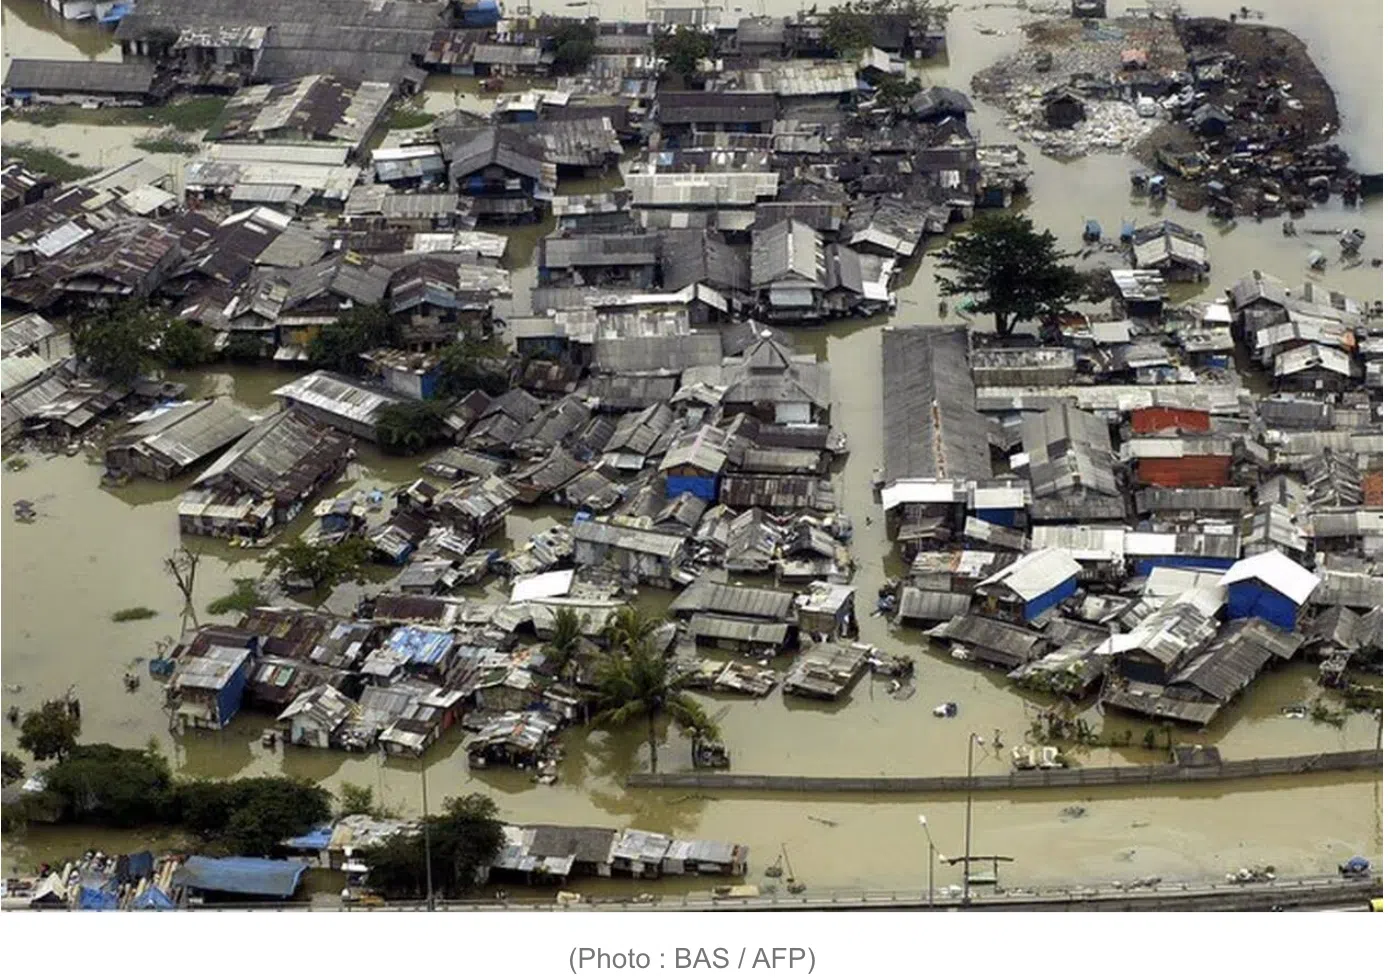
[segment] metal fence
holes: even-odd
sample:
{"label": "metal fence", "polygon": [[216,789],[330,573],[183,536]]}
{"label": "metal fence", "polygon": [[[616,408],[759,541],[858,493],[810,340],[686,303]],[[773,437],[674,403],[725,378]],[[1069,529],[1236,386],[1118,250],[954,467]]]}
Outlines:
{"label": "metal fence", "polygon": [[[1228,761],[1209,766],[1185,767],[1176,764],[1016,771],[1003,775],[974,776],[973,791],[999,791],[1051,788],[1113,786],[1231,780],[1316,773],[1383,769],[1382,750],[1357,750],[1309,755]],[[843,777],[819,777],[741,774],[721,772],[684,772],[676,773],[633,773],[626,782],[629,788],[686,788],[788,792],[929,793],[934,792],[962,792],[969,789],[969,780],[963,776],[892,777],[888,776]]]}

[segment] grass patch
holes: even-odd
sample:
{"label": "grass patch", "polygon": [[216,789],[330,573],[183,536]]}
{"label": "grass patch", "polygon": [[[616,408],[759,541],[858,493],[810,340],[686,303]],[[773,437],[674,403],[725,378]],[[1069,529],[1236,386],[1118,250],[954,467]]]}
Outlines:
{"label": "grass patch", "polygon": [[405,105],[395,110],[390,117],[388,128],[394,130],[416,129],[430,124],[437,118],[436,114],[425,111],[417,105]]}
{"label": "grass patch", "polygon": [[72,163],[54,151],[24,143],[4,144],[3,155],[6,163],[17,162],[32,170],[47,174],[62,182],[68,182],[92,175],[98,172],[96,168],[91,168]]}
{"label": "grass patch", "polygon": [[190,155],[196,154],[200,148],[200,142],[186,140],[178,138],[177,131],[168,131],[157,136],[139,139],[133,142],[133,146],[148,153],[160,153]]}
{"label": "grass patch", "polygon": [[146,607],[139,606],[123,609],[115,612],[110,616],[113,622],[124,622],[142,620],[153,618],[158,615],[156,610]]}
{"label": "grass patch", "polygon": [[249,578],[239,578],[234,580],[234,588],[232,592],[209,603],[206,611],[212,615],[222,615],[233,612],[249,612],[263,602],[258,590],[256,580]]}
{"label": "grass patch", "polygon": [[145,107],[112,107],[91,109],[67,105],[44,105],[17,111],[12,118],[46,127],[64,124],[130,126],[143,125],[157,125],[171,127],[184,132],[200,132],[213,126],[225,110],[227,99],[213,96],[198,96],[179,100],[162,105]]}

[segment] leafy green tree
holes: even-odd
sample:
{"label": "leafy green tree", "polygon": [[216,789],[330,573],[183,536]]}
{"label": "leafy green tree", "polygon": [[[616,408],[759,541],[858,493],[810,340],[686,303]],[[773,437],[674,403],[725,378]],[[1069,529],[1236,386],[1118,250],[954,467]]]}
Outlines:
{"label": "leafy green tree", "polygon": [[378,441],[385,451],[399,455],[416,455],[442,440],[445,434],[444,420],[447,413],[446,403],[434,400],[419,401],[408,400],[386,406],[378,416],[376,427]]}
{"label": "leafy green tree", "polygon": [[352,308],[332,323],[322,326],[309,343],[307,352],[311,366],[325,368],[348,374],[361,374],[364,367],[362,355],[376,348],[398,346],[399,331],[383,304]]}
{"label": "leafy green tree", "polygon": [[327,790],[306,781],[284,777],[257,777],[227,781],[200,780],[177,784],[174,794],[174,807],[183,826],[207,842],[234,854],[261,856],[271,853],[282,840],[302,833],[332,817],[331,796]]}
{"label": "leafy green tree", "polygon": [[441,351],[438,388],[441,397],[455,397],[479,389],[493,395],[503,394],[509,388],[509,379],[489,369],[488,358],[495,353],[489,345],[471,337],[449,345]]}
{"label": "leafy green tree", "polygon": [[174,319],[167,324],[160,337],[158,355],[161,362],[170,367],[181,369],[197,367],[210,362],[216,354],[206,329],[180,319]]}
{"label": "leafy green tree", "polygon": [[876,87],[877,100],[880,105],[897,112],[903,112],[908,108],[912,98],[920,92],[922,87],[919,78],[914,76],[886,75]]}
{"label": "leafy green tree", "polygon": [[1049,231],[1037,232],[1029,218],[1007,212],[987,212],[976,218],[969,232],[953,238],[935,259],[939,266],[956,274],[953,278],[935,275],[945,296],[967,294],[984,296],[975,309],[994,316],[997,333],[1008,336],[1020,321],[1033,320],[1060,313],[1084,293],[1084,280],[1075,269],[1062,263],[1054,235]]}
{"label": "leafy green tree", "polygon": [[246,613],[264,603],[255,578],[235,578],[233,582],[234,587],[232,592],[208,603],[207,612],[212,615],[222,615],[233,612]]}
{"label": "leafy green tree", "polygon": [[656,651],[650,640],[644,640],[628,652],[609,651],[598,668],[599,708],[593,723],[610,727],[622,727],[640,719],[646,721],[651,771],[657,770],[657,722],[663,716],[670,717],[683,731],[695,733],[706,739],[716,738],[718,728],[695,700],[687,693],[693,675],[678,671],[672,662]]}
{"label": "leafy green tree", "polygon": [[277,548],[265,562],[266,571],[271,574],[278,574],[281,578],[308,581],[312,590],[326,589],[330,590],[345,581],[358,578],[371,556],[371,545],[362,538],[349,537],[335,543],[309,543],[298,538]]}
{"label": "leafy green tree", "polygon": [[[471,891],[482,881],[504,842],[504,834],[495,801],[481,794],[471,794],[465,797],[445,799],[443,814],[429,816],[429,850],[434,888],[437,895],[447,898],[462,896]],[[362,859],[370,869],[369,882],[389,898],[417,898],[425,895],[428,876],[426,869],[424,835],[421,831],[395,835],[380,845],[363,851]]]}
{"label": "leafy green tree", "polygon": [[555,72],[561,75],[574,75],[582,73],[589,65],[596,51],[596,29],[589,23],[566,23],[558,28],[552,37],[555,51],[553,65]]}
{"label": "leafy green tree", "polygon": [[634,606],[625,605],[613,611],[603,630],[603,637],[612,651],[627,654],[631,654],[652,638],[661,625],[660,620],[642,615]]}
{"label": "leafy green tree", "polygon": [[713,57],[714,45],[712,35],[681,24],[675,31],[657,36],[655,43],[656,54],[665,61],[666,69],[671,73],[687,79],[697,73],[700,61]]}
{"label": "leafy green tree", "polygon": [[361,785],[348,782],[344,782],[337,793],[340,803],[338,810],[340,816],[359,814],[372,815],[376,812],[373,786]]}
{"label": "leafy green tree", "polygon": [[153,745],[142,750],[126,749],[103,743],[77,746],[66,757],[45,772],[45,793],[51,795],[63,820],[107,826],[128,827],[160,821],[167,816],[172,779],[168,762]]}
{"label": "leafy green tree", "polygon": [[874,34],[871,14],[865,10],[854,9],[852,4],[832,7],[824,16],[824,44],[841,58],[851,56],[871,47]]}
{"label": "leafy green tree", "polygon": [[0,756],[0,785],[8,786],[24,777],[25,767],[23,760],[9,751],[4,751]]}
{"label": "leafy green tree", "polygon": [[67,699],[54,699],[45,702],[38,710],[27,712],[23,717],[18,744],[38,761],[44,761],[55,758],[61,760],[70,755],[76,746],[81,730],[80,715],[74,710],[73,703]]}
{"label": "leafy green tree", "polygon": [[94,374],[116,384],[131,384],[155,362],[155,349],[167,325],[166,315],[154,308],[130,301],[95,316],[78,318],[72,325],[72,339],[74,351],[83,364]]}
{"label": "leafy green tree", "polygon": [[555,676],[566,681],[572,681],[575,670],[575,658],[580,648],[582,637],[582,623],[579,616],[573,609],[561,608],[556,612],[552,636],[544,646],[543,651],[548,662],[553,665]]}
{"label": "leafy green tree", "polygon": [[229,359],[240,361],[255,361],[264,356],[265,346],[260,336],[252,332],[239,331],[231,333],[226,346],[224,352]]}

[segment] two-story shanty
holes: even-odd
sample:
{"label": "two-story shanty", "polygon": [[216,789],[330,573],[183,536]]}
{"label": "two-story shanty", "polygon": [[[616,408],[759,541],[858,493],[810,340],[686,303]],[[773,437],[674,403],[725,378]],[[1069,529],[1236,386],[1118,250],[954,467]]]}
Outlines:
{"label": "two-story shanty", "polygon": [[557,175],[554,165],[546,163],[540,150],[535,143],[514,130],[493,127],[473,132],[453,146],[449,166],[449,180],[459,193],[470,198],[473,212],[481,220],[494,223],[516,223],[537,220],[543,207],[542,201],[553,196]]}

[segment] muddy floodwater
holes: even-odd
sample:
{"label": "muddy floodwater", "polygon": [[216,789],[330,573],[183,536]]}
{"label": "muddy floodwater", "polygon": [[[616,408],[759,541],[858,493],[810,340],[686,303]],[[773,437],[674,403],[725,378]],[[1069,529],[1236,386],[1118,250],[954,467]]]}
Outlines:
{"label": "muddy floodwater", "polygon": [[[221,734],[174,738],[169,734],[158,685],[146,679],[137,692],[126,693],[121,676],[179,628],[179,596],[160,563],[179,543],[173,503],[185,484],[138,481],[114,492],[99,488],[100,467],[81,456],[45,459],[31,455],[27,470],[3,474],[3,701],[29,707],[74,685],[83,702],[83,739],[135,746],[155,738],[183,775],[221,778],[280,771],[337,787],[344,781],[371,784],[383,800],[407,813],[419,810],[419,764],[332,752],[262,748],[258,737],[270,719],[244,713]],[[864,642],[916,656],[918,693],[902,702],[866,679],[846,703],[828,706],[709,698],[739,772],[817,775],[962,774],[970,731],[990,743],[975,762],[978,773],[1002,773],[1043,700],[1014,691],[1000,675],[959,665],[870,613],[879,584],[897,572],[870,489],[870,474],[881,462],[880,320],[802,332],[797,342],[829,360],[833,369],[833,422],[849,436],[850,460],[834,477],[842,508],[855,522],[853,549]],[[1245,866],[1275,865],[1281,875],[1323,872],[1352,853],[1381,854],[1381,780],[1371,774],[1145,790],[1074,790],[979,796],[974,805],[974,849],[1014,857],[1001,876],[1007,885],[1212,876]],[[625,775],[647,763],[641,732],[606,732],[568,731],[557,785],[540,787],[518,772],[469,773],[456,731],[426,755],[431,800],[472,790],[492,793],[508,820],[627,826],[748,843],[755,882],[785,843],[798,876],[815,889],[920,889],[927,859],[916,814],[926,813],[941,851],[962,853],[964,803],[958,796],[782,796],[624,789]],[[1099,154],[1063,165],[1029,152],[1034,174],[1027,214],[1075,250],[1087,216],[1114,230],[1121,221],[1163,214],[1206,233],[1213,268],[1208,296],[1257,267],[1292,282],[1303,280],[1308,240],[1282,237],[1278,220],[1217,229],[1199,215],[1130,199],[1127,156]],[[1336,89],[1344,121],[1339,139],[1365,172],[1381,170],[1381,6],[1367,1],[1311,5],[1294,0],[1262,0],[1268,22],[1300,34]],[[1177,740],[1216,744],[1229,759],[1372,747],[1379,731],[1369,716],[1353,715],[1342,728],[1283,716],[1282,707],[1312,700],[1317,690],[1312,669],[1295,664],[1269,671],[1205,732],[1177,732]],[[1023,11],[998,4],[955,10],[949,23],[949,62],[918,66],[928,83],[967,89],[970,76],[1019,44]],[[109,58],[109,34],[54,20],[37,0],[4,0],[5,55]],[[33,830],[5,839],[7,869],[101,844],[109,850],[169,843],[161,830],[96,838],[87,830]],[[181,376],[195,394],[220,394],[259,412],[273,409],[271,391],[292,375],[266,367]],[[258,570],[257,553],[212,546],[198,573],[198,610]],[[938,297],[929,251],[899,290],[895,323],[935,323]],[[1367,234],[1365,257],[1383,255],[1381,202],[1346,210],[1336,202],[1298,223],[1306,227],[1359,227]],[[419,476],[417,465],[362,449],[341,486],[384,487]],[[12,137],[90,153],[97,140],[124,156],[131,139],[100,127],[56,127]],[[519,306],[526,306],[534,275],[529,256],[546,226],[515,232],[509,254]],[[1380,274],[1367,263],[1356,269],[1331,268],[1315,279],[1364,300],[1382,296]],[[430,111],[484,106],[475,89],[446,79],[432,83],[425,99]],[[552,508],[514,513],[507,536],[517,542],[568,514]],[[1102,765],[1159,761],[1164,752],[1090,749],[1081,762]],[[971,124],[983,142],[1013,141],[999,113],[981,104]],[[663,769],[689,766],[688,743],[672,734],[660,750]],[[1132,729],[1138,746],[1146,724],[1089,713],[1103,737]],[[159,610],[155,619],[114,625],[110,613],[137,604]],[[622,0],[602,6],[606,18],[643,17],[643,3]],[[17,499],[33,500],[41,517],[29,526],[8,521]],[[793,14],[794,0],[771,0],[746,7],[749,14]],[[1201,0],[1183,5],[1191,15],[1227,16],[1231,6]],[[930,709],[944,700],[959,703],[958,718],[936,719]],[[642,606],[658,610],[669,596],[643,589]],[[624,886],[642,891],[692,887],[679,881]],[[340,593],[329,608],[344,612],[356,596]],[[621,883],[583,884],[583,891],[621,890]],[[564,12],[559,0],[542,0],[534,9]],[[953,883],[958,873],[941,867],[936,884]],[[16,731],[5,724],[2,744],[13,750]]]}

